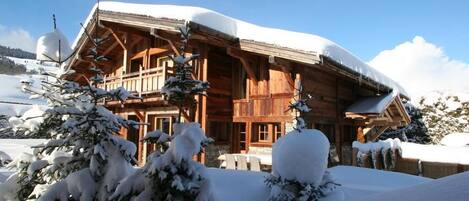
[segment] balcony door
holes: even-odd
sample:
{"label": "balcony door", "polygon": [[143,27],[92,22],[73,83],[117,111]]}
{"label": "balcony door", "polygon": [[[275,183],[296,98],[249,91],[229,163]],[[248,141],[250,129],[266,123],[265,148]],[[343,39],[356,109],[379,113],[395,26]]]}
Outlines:
{"label": "balcony door", "polygon": [[[175,123],[175,118],[170,116],[150,115],[148,115],[148,121],[150,124],[147,128],[147,133],[152,131],[159,130],[170,135],[172,135],[173,130],[172,127],[174,121]],[[148,154],[152,153],[155,149],[157,147],[153,144],[148,144],[147,147],[147,154]]]}

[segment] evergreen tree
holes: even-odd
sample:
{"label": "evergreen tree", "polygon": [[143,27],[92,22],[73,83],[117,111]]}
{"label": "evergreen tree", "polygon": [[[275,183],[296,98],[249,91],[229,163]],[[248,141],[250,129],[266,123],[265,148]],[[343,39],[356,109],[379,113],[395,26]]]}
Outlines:
{"label": "evergreen tree", "polygon": [[[93,44],[88,57],[93,59],[93,65],[89,70],[95,74],[88,80],[87,85],[82,85],[64,78],[74,72],[70,69],[65,69],[63,63],[72,56],[63,53],[61,48],[67,48],[66,43],[62,43],[60,33],[54,30],[53,34],[47,34],[43,41],[49,41],[60,40],[50,44],[60,44],[57,46],[47,46],[47,52],[37,52],[54,62],[59,63],[63,70],[57,74],[45,73],[54,81],[43,81],[41,90],[25,83],[22,89],[34,95],[46,98],[50,106],[42,115],[37,117],[43,119],[38,128],[32,131],[27,135],[46,137],[50,140],[43,145],[37,146],[34,156],[21,160],[16,166],[20,171],[12,178],[19,181],[17,200],[25,200],[29,198],[41,200],[106,200],[123,177],[133,172],[132,165],[135,161],[134,156],[136,149],[134,144],[117,136],[122,127],[138,126],[137,122],[126,120],[114,114],[98,103],[105,98],[118,100],[122,102],[134,97],[123,88],[107,91],[97,87],[103,82],[101,62],[109,59],[99,54],[98,50],[104,39],[88,35]],[[44,46],[51,45],[45,42]],[[98,32],[98,26],[94,29]],[[100,19],[96,15],[96,20]]]}
{"label": "evergreen tree", "polygon": [[296,125],[294,129],[300,132],[301,132],[301,130],[306,128],[306,123],[302,117],[301,118],[302,114],[312,111],[311,110],[307,103],[313,97],[309,94],[304,94],[303,92],[303,88],[300,82],[298,81],[295,83],[296,87],[294,95],[294,101],[289,104],[289,110],[293,112],[294,112],[295,116],[294,121]]}
{"label": "evergreen tree", "polygon": [[437,144],[446,135],[452,133],[469,132],[469,116],[467,115],[469,112],[469,100],[462,99],[457,95],[452,94],[448,93],[434,92],[436,94],[430,94],[434,97],[422,97],[419,102],[419,106],[422,112],[423,120],[428,129],[428,134],[431,139],[431,143]]}
{"label": "evergreen tree", "polygon": [[181,119],[181,113],[195,106],[197,102],[194,98],[195,95],[206,95],[206,91],[209,87],[209,82],[203,81],[193,79],[193,69],[192,62],[200,56],[197,54],[193,54],[189,55],[185,52],[188,46],[188,42],[190,35],[190,27],[188,25],[179,28],[181,36],[181,41],[182,45],[180,47],[179,52],[175,52],[175,55],[170,57],[175,63],[174,70],[174,76],[169,77],[165,82],[164,86],[162,87],[161,92],[166,98],[170,104],[177,106],[179,111],[178,123]]}
{"label": "evergreen tree", "polygon": [[431,140],[428,134],[428,130],[423,120],[423,116],[421,110],[413,105],[409,102],[405,102],[405,108],[407,112],[411,118],[410,124],[405,126],[394,129],[390,128],[388,129],[380,135],[380,139],[383,140],[390,138],[391,139],[398,138],[402,141],[407,141],[415,143],[424,144],[428,144]]}
{"label": "evergreen tree", "polygon": [[[176,123],[173,129],[174,133],[172,137],[167,134],[160,131],[156,131],[149,133],[145,136],[145,141],[157,143],[159,149],[150,155],[148,160],[144,167],[138,170],[133,174],[124,179],[118,187],[115,193],[111,196],[111,200],[147,200],[164,201],[193,200],[204,201],[212,200],[209,181],[205,172],[205,167],[192,159],[193,156],[201,152],[204,146],[211,142],[211,139],[207,138],[198,123]],[[180,28],[181,40],[181,45],[179,50],[172,58],[175,64],[175,72],[174,76],[169,77],[162,90],[169,103],[176,105],[179,109],[179,122],[181,118],[181,113],[191,109],[196,103],[194,97],[196,95],[204,95],[210,83],[192,79],[192,61],[199,56],[195,54],[187,56],[185,52],[188,46],[190,31],[188,24],[186,26]],[[168,147],[169,140],[171,142]]]}

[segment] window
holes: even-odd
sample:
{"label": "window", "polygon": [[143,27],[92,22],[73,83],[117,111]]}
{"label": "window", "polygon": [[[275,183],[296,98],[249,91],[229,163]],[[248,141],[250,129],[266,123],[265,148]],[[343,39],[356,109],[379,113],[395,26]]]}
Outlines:
{"label": "window", "polygon": [[275,137],[275,141],[277,141],[282,135],[282,131],[281,124],[274,124]]}
{"label": "window", "polygon": [[175,122],[175,118],[173,117],[169,117],[167,116],[165,117],[153,115],[149,115],[148,117],[148,121],[150,124],[147,128],[147,132],[150,132],[155,130],[159,130],[166,133],[171,135],[172,133],[172,123]]}
{"label": "window", "polygon": [[280,123],[254,123],[252,127],[252,133],[251,142],[266,143],[270,144],[275,142],[276,140],[282,136],[282,128]]}
{"label": "window", "polygon": [[259,138],[259,142],[270,142],[270,138],[271,139],[269,134],[268,125],[266,124],[258,124],[257,126],[257,130]]}

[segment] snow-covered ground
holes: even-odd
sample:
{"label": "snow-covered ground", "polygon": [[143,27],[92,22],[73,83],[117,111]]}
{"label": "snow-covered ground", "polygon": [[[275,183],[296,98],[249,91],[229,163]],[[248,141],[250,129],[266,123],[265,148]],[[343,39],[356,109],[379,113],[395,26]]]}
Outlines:
{"label": "snow-covered ground", "polygon": [[[333,198],[344,196],[344,200],[358,200],[362,197],[398,189],[406,188],[433,181],[432,179],[399,173],[363,168],[348,166],[339,166],[328,169],[337,182],[342,185],[330,196],[323,200],[334,200]],[[242,171],[236,170],[229,170],[210,168],[208,171],[214,190],[215,197],[223,201],[236,201],[240,200],[261,201],[268,201],[269,189],[264,182],[269,173],[263,172]]]}
{"label": "snow-covered ground", "polygon": [[400,173],[387,171],[349,166],[335,166],[337,167],[329,168],[329,170],[336,180],[337,183],[341,184],[346,200],[356,199],[361,197],[397,189],[404,188],[432,181],[432,179]]}
{"label": "snow-covered ground", "polygon": [[368,195],[363,197],[359,197],[349,200],[354,201],[423,201],[421,200],[430,201],[465,201],[469,200],[469,192],[468,188],[469,182],[469,172],[466,172],[446,177],[429,182],[424,183],[417,185],[404,188],[387,191],[378,194]]}
{"label": "snow-covered ground", "polygon": [[[370,169],[346,166],[339,166],[328,169],[337,182],[343,186],[337,189],[337,193],[345,195],[346,200],[364,195],[369,195],[382,192],[421,184],[432,180],[426,178],[403,174]],[[226,170],[211,168],[207,172],[210,177],[214,191],[215,196],[221,200],[227,201],[244,200],[267,200],[269,194],[269,190],[264,183],[265,179],[270,174],[262,172]],[[0,139],[0,150],[8,154],[13,158],[18,157],[22,152],[32,153],[30,146],[39,144],[45,141],[40,139]],[[0,182],[3,182],[7,176],[11,174],[11,170],[0,169]]]}

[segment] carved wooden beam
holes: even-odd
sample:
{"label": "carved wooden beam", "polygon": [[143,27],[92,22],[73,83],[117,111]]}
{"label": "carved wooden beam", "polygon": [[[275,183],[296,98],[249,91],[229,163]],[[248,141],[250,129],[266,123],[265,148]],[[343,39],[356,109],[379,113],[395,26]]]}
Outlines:
{"label": "carved wooden beam", "polygon": [[387,129],[390,127],[388,126],[382,126],[377,129],[379,130],[376,130],[372,133],[370,134],[369,139],[371,139],[371,141],[376,141],[381,134]]}
{"label": "carved wooden beam", "polygon": [[143,113],[136,109],[134,109],[134,111],[136,115],[140,121],[141,122],[145,122],[145,117],[144,113]]}
{"label": "carved wooden beam", "polygon": [[247,56],[240,50],[229,47],[227,50],[227,54],[235,58],[239,59],[242,65],[246,71],[249,77],[250,78],[255,82],[257,83],[258,82],[258,78],[257,78],[253,68],[250,64],[248,59],[246,58]]}

